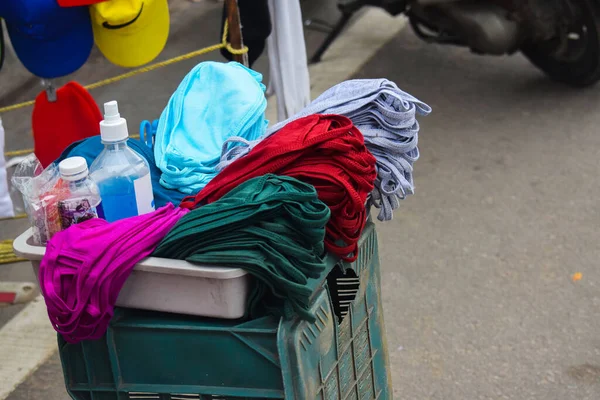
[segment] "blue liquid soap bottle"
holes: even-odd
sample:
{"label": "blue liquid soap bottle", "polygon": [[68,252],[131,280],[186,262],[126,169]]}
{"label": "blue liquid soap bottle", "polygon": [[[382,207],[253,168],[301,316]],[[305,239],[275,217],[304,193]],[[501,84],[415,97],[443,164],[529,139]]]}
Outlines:
{"label": "blue liquid soap bottle", "polygon": [[108,222],[113,222],[118,220],[151,212],[155,209],[149,165],[143,157],[128,147],[127,143],[129,135],[126,120],[120,117],[118,110],[118,105],[115,100],[104,104],[104,120],[100,122],[101,138],[105,148],[90,166],[90,177],[99,187],[105,217]]}

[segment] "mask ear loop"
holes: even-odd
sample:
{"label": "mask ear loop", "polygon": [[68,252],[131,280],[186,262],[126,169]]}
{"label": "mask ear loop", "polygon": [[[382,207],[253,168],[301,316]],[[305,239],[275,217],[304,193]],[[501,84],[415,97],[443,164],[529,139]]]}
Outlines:
{"label": "mask ear loop", "polygon": [[151,122],[147,120],[143,120],[140,125],[140,140],[145,144],[152,150],[154,143],[154,139],[156,135],[158,127],[159,120],[157,119]]}

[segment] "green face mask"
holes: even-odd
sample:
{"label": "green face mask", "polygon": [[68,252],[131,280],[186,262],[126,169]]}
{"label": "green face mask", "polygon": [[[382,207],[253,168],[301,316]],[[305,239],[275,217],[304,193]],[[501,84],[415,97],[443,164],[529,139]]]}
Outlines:
{"label": "green face mask", "polygon": [[306,319],[313,320],[314,316],[308,312],[309,300],[312,291],[307,285],[310,278],[317,278],[326,269],[323,261],[325,228],[330,216],[330,209],[318,199],[316,189],[293,178],[269,174],[249,180],[232,190],[218,201],[201,207],[184,216],[157,247],[153,256],[176,259],[183,259],[193,263],[241,267],[257,278],[256,291],[251,295],[249,314],[253,317],[268,314],[290,317],[296,313]]}

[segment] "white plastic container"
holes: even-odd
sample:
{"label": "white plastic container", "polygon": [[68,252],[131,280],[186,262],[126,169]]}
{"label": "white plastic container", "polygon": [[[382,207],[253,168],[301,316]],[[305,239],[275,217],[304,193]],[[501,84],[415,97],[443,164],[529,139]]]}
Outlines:
{"label": "white plastic container", "polygon": [[[116,305],[122,307],[227,319],[235,319],[243,317],[246,311],[248,298],[253,282],[252,277],[244,269],[208,266],[192,264],[185,261],[150,257],[137,264],[120,292]],[[32,231],[29,229],[13,241],[14,252],[18,255],[31,261],[36,276],[38,276],[40,264],[45,252],[45,247],[32,245]]]}

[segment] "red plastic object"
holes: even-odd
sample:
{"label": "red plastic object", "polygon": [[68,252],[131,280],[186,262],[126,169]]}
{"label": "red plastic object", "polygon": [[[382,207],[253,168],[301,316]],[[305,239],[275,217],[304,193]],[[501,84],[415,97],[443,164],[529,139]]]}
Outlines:
{"label": "red plastic object", "polygon": [[50,102],[45,91],[41,92],[36,98],[32,118],[32,122],[34,141],[34,152],[44,168],[56,160],[68,146],[74,142],[100,134],[99,124],[102,119],[102,115],[95,101],[86,89],[75,82],[70,82],[56,91],[56,101]]}

